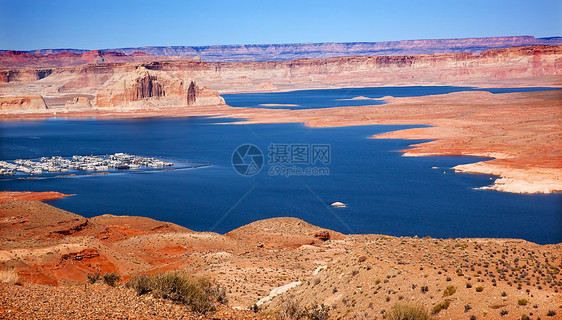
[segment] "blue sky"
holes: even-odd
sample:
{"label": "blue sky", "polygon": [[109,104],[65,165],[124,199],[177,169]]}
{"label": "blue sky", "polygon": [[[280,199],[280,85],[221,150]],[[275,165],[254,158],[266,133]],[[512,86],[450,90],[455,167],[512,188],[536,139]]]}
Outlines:
{"label": "blue sky", "polygon": [[504,0],[390,1],[325,0],[321,1],[294,0],[276,1],[236,1],[214,0],[182,1],[114,1],[96,0],[48,1],[0,0],[0,49],[27,50],[45,48],[71,48],[92,49],[149,46],[323,42],[385,41],[396,40],[431,39],[523,35],[542,37],[562,35],[562,0]]}

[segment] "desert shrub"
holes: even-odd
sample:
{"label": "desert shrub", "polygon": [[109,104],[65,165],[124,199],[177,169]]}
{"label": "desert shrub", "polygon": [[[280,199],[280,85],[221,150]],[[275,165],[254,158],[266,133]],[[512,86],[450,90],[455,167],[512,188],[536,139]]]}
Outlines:
{"label": "desert shrub", "polygon": [[433,314],[436,314],[440,312],[441,310],[446,309],[449,307],[450,303],[449,301],[446,301],[439,303],[434,306],[432,310]]}
{"label": "desert shrub", "polygon": [[318,304],[314,304],[309,308],[305,308],[302,315],[305,318],[311,320],[328,320],[329,318],[329,312],[330,308],[327,306],[323,304],[319,305]]}
{"label": "desert shrub", "polygon": [[281,320],[291,319],[292,320],[304,319],[311,320],[329,320],[329,315],[330,307],[323,304],[319,305],[315,303],[308,307],[302,307],[299,302],[294,295],[290,295],[290,296],[282,298],[280,306],[275,310],[271,313],[276,319]]}
{"label": "desert shrub", "polygon": [[528,301],[525,299],[519,299],[518,301],[518,305],[524,306],[526,305]]}
{"label": "desert shrub", "polygon": [[386,314],[386,319],[391,320],[429,320],[434,319],[429,314],[423,307],[411,304],[403,303],[395,303],[391,308]]}
{"label": "desert shrub", "polygon": [[508,313],[508,311],[506,310],[502,310],[500,313],[501,316],[507,315]]}
{"label": "desert shrub", "polygon": [[88,282],[92,284],[96,283],[97,282],[101,279],[101,276],[99,272],[96,272],[92,274],[87,274]]}
{"label": "desert shrub", "polygon": [[287,298],[283,298],[281,304],[279,308],[275,313],[275,317],[278,319],[300,319],[302,314],[302,310],[300,305],[293,295],[291,295]]}
{"label": "desert shrub", "polygon": [[248,310],[255,312],[253,313],[258,313],[260,311],[260,307],[255,303],[247,309],[250,309]]}
{"label": "desert shrub", "polygon": [[444,291],[443,296],[449,296],[453,295],[456,291],[456,287],[454,286],[448,286]]}
{"label": "desert shrub", "polygon": [[8,283],[15,284],[17,283],[19,279],[19,275],[17,271],[13,268],[8,268],[10,269],[0,270],[0,282],[4,283]]}
{"label": "desert shrub", "polygon": [[474,289],[478,292],[482,292],[484,289],[484,287],[483,286],[479,286]]}
{"label": "desert shrub", "polygon": [[529,316],[528,316],[524,314],[521,316],[521,320],[530,320]]}
{"label": "desert shrub", "polygon": [[464,307],[464,311],[467,312],[471,309],[473,308],[469,305],[471,304],[466,304]]}
{"label": "desert shrub", "polygon": [[421,291],[422,293],[426,293],[429,289],[428,286],[421,286]]}
{"label": "desert shrub", "polygon": [[550,310],[547,312],[547,316],[551,317],[556,315],[556,312],[554,310]]}
{"label": "desert shrub", "polygon": [[194,311],[200,313],[205,313],[216,310],[215,306],[215,302],[223,303],[227,302],[225,289],[213,283],[210,279],[202,277],[195,277],[187,274],[176,272],[166,272],[153,275],[143,275],[134,277],[125,285],[133,289],[140,295],[150,293],[157,298],[168,299],[188,306]]}
{"label": "desert shrub", "polygon": [[153,288],[151,278],[148,276],[141,275],[139,276],[135,276],[130,279],[126,284],[126,287],[134,289],[138,295],[141,295],[146,294],[151,292]]}
{"label": "desert shrub", "polygon": [[110,286],[116,286],[116,285],[120,279],[120,277],[118,274],[111,272],[113,273],[108,273],[103,275],[103,279],[104,283]]}

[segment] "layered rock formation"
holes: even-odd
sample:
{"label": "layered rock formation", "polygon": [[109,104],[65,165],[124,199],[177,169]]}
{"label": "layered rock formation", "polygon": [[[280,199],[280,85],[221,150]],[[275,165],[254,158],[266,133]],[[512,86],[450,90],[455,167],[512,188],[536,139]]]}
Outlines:
{"label": "layered rock formation", "polygon": [[[173,56],[196,57],[209,62],[269,61],[293,60],[303,58],[320,58],[350,56],[408,55],[451,53],[467,52],[478,53],[486,50],[517,46],[544,45],[562,45],[561,37],[543,38],[537,38],[530,36],[513,36],[507,37],[471,38],[459,39],[434,39],[374,42],[331,43],[268,44],[260,45],[224,45],[202,46],[143,47],[131,48],[107,49],[99,52],[116,52],[130,54],[141,52],[156,56]],[[69,53],[82,54],[87,50],[65,49],[45,49],[27,52],[36,55],[53,55],[58,53],[71,54]]]}
{"label": "layered rock formation", "polygon": [[38,67],[51,67],[74,66],[90,64],[111,63],[122,63],[145,62],[160,60],[172,61],[175,60],[199,60],[194,58],[181,57],[177,56],[167,56],[163,57],[155,56],[142,52],[137,51],[127,54],[122,52],[97,50],[89,51],[77,50],[83,52],[77,53],[78,52],[61,51],[56,53],[42,54],[31,54],[27,52],[13,51],[7,51],[0,53],[0,68],[13,67],[21,68]]}
{"label": "layered rock formation", "polygon": [[[212,63],[189,61],[156,62],[139,64],[102,64],[63,68],[20,69],[14,68],[0,70],[0,83],[30,82],[40,80],[37,85],[26,87],[25,91],[39,94],[56,87],[58,92],[71,92],[79,90],[93,92],[107,87],[109,78],[133,71],[140,66],[152,71],[164,71],[178,78],[193,79],[213,89],[222,92],[253,92],[261,90],[346,87],[351,86],[429,85],[478,85],[493,86],[495,81],[505,85],[505,79],[515,84],[528,83],[555,84],[562,71],[562,46],[533,46],[490,50],[477,55],[469,53],[409,56],[346,57],[322,59],[307,59],[279,62]],[[5,93],[7,87],[0,86],[0,94]],[[51,89],[46,89],[47,84],[51,84]]]}
{"label": "layered rock formation", "polygon": [[135,71],[124,74],[116,74],[108,80],[109,86],[99,91],[95,98],[94,105],[98,108],[142,108],[146,109],[167,107],[184,106],[223,105],[224,101],[217,92],[212,91],[205,87],[198,87],[195,82],[190,80],[184,80],[171,76],[167,72],[149,70],[144,67],[139,67]]}
{"label": "layered rock formation", "polygon": [[45,112],[47,109],[44,99],[40,96],[17,96],[1,97],[0,95],[0,113],[26,113]]}

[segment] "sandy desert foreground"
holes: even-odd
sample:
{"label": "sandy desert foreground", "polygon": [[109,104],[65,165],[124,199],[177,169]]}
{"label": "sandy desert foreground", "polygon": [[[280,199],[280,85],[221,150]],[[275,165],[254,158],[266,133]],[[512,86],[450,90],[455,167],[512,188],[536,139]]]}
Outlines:
{"label": "sandy desert foreground", "polygon": [[[0,213],[0,261],[4,280],[8,271],[16,271],[18,284],[2,283],[0,293],[0,317],[22,319],[33,316],[56,319],[69,317],[78,318],[199,318],[184,307],[145,295],[137,297],[133,290],[121,286],[133,275],[179,270],[209,277],[226,289],[228,307],[221,305],[215,315],[207,314],[207,318],[253,319],[272,318],[288,306],[307,307],[324,304],[328,306],[330,319],[382,319],[396,302],[422,305],[438,319],[467,319],[473,315],[478,319],[521,319],[522,315],[544,319],[560,319],[562,314],[561,244],[541,245],[514,239],[446,239],[398,237],[379,235],[346,235],[314,226],[295,218],[280,218],[258,221],[223,234],[193,231],[173,224],[140,217],[104,215],[87,219],[35,200],[19,200],[17,195],[13,193],[1,196]],[[95,272],[120,274],[121,280],[116,288],[101,284],[88,285],[86,276]],[[36,198],[45,199],[62,195],[38,193]],[[257,308],[258,313],[239,309]]]}

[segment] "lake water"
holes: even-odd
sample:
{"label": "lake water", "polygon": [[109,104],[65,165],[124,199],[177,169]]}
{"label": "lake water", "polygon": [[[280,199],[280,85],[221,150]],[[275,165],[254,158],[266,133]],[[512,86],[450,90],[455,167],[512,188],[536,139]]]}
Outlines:
{"label": "lake water", "polygon": [[[499,88],[484,88],[468,87],[446,86],[405,86],[401,87],[375,87],[353,88],[309,90],[304,90],[285,92],[263,93],[235,94],[228,94],[222,95],[229,106],[241,107],[288,109],[327,108],[337,107],[375,105],[383,104],[385,102],[381,98],[386,96],[401,97],[409,97],[429,95],[444,94],[463,91],[484,91],[496,94],[503,93],[554,90],[561,90],[560,88],[548,87]],[[352,99],[357,97],[364,97],[370,99]]]}
{"label": "lake water", "polygon": [[[1,159],[6,160],[58,155],[65,156],[122,152],[148,156],[163,156],[175,159],[211,163],[210,167],[170,171],[138,172],[130,171],[108,175],[23,180],[4,178],[0,180],[2,190],[27,191],[56,191],[77,195],[48,202],[53,205],[88,217],[102,214],[135,215],[173,222],[194,230],[224,232],[259,219],[284,216],[298,217],[313,224],[347,233],[374,233],[398,236],[467,237],[498,237],[521,238],[542,244],[562,242],[561,195],[521,195],[473,189],[493,183],[494,176],[454,173],[449,167],[484,159],[469,157],[402,157],[399,151],[418,141],[365,139],[373,134],[413,127],[380,125],[333,128],[308,128],[300,124],[264,124],[242,125],[228,124],[235,119],[212,119],[201,117],[153,118],[118,120],[71,120],[57,119],[0,123]],[[241,144],[252,144],[263,152],[263,169],[251,177],[240,175],[232,165],[233,152]],[[269,151],[270,147],[300,150],[328,145],[329,161],[301,164],[297,156],[288,163],[272,163],[281,153]],[[319,175],[281,176],[279,166],[290,170],[312,168]],[[329,205],[337,200],[346,204],[347,208],[336,208]]]}

